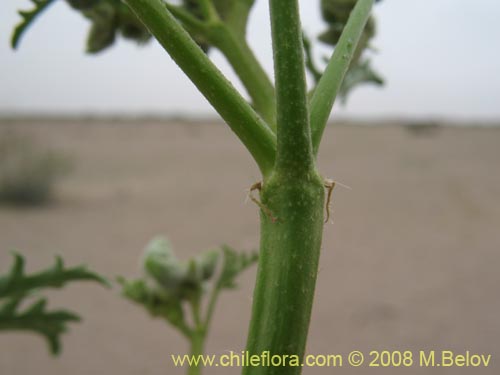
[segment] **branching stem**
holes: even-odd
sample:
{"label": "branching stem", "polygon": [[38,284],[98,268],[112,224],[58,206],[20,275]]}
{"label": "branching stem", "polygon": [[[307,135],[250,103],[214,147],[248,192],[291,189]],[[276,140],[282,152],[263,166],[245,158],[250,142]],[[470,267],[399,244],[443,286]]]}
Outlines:
{"label": "branching stem", "polygon": [[216,67],[177,21],[160,0],[126,0],[128,5],[192,81],[237,135],[253,156],[264,176],[269,174],[274,164],[276,144],[275,136],[268,126]]}
{"label": "branching stem", "polygon": [[358,0],[342,33],[338,43],[324,73],[315,90],[310,105],[310,116],[314,154],[317,155],[324,129],[345,76],[348,70],[365,26],[370,15],[374,0]]}

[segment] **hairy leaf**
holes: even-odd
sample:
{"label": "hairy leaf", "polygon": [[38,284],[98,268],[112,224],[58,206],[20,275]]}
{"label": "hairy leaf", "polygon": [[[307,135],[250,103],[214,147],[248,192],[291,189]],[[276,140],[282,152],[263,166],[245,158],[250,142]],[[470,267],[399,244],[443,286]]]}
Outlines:
{"label": "hairy leaf", "polygon": [[140,279],[129,281],[122,277],[117,280],[122,286],[122,292],[123,296],[138,304],[143,306],[153,317],[161,317],[165,319],[173,325],[177,327],[183,327],[185,324],[184,319],[184,315],[180,299],[164,293],[159,288],[148,285],[145,280]]}
{"label": "hairy leaf", "polygon": [[245,253],[240,253],[228,246],[222,246],[224,257],[221,273],[217,282],[217,287],[221,289],[230,289],[236,287],[235,278],[242,272],[257,262],[258,258],[257,252]]}
{"label": "hairy leaf", "polygon": [[[143,261],[144,277],[134,280],[127,280],[121,276],[118,281],[122,286],[122,293],[124,297],[142,306],[154,317],[162,317],[188,337],[196,327],[190,328],[184,319],[184,308],[190,307],[196,309],[194,306],[200,306],[202,298],[208,290],[207,285],[212,280],[212,296],[214,301],[220,290],[234,287],[236,277],[244,270],[257,261],[257,253],[246,254],[238,253],[230,247],[224,246],[220,249],[206,251],[186,262],[182,262],[177,259],[168,240],[162,237],[157,237],[147,245]],[[220,263],[220,272],[216,271]]]}
{"label": "hairy leaf", "polygon": [[187,262],[181,262],[176,258],[169,241],[161,236],[152,240],[146,248],[144,259],[144,270],[147,277],[151,278],[161,287],[165,294],[176,296],[178,298],[186,298],[195,293],[203,289],[204,283],[212,277],[219,257],[219,252],[215,251],[208,251],[203,253]]}

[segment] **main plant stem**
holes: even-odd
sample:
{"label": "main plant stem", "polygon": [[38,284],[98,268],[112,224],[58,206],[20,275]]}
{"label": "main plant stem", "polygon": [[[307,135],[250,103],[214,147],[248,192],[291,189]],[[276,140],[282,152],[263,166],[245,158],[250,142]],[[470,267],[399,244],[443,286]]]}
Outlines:
{"label": "main plant stem", "polygon": [[[212,63],[177,21],[161,0],[125,0],[150,31],[195,84],[243,142],[258,164],[264,177],[261,193],[262,206],[260,256],[247,349],[249,353],[259,355],[267,351],[272,355],[303,360],[314,294],[322,236],[324,200],[323,181],[316,169],[315,156],[327,117],[369,14],[373,0],[359,0],[355,8],[327,70],[321,79],[311,103],[311,115],[308,109],[303,50],[298,5],[298,0],[270,0],[276,88],[276,136],[268,123],[262,120]],[[300,375],[302,366],[292,367],[290,361],[279,367],[247,367],[243,369],[243,375]],[[244,48],[240,51],[228,51],[235,54],[233,63],[244,60],[251,66],[253,58]],[[202,353],[201,336],[193,340],[192,354]],[[250,66],[242,68],[241,74],[259,76],[261,71]],[[182,13],[176,14],[192,27],[202,27]],[[245,0],[246,8],[251,7],[253,0]],[[241,41],[227,39],[223,44]],[[198,374],[199,368],[194,368],[192,375]],[[177,8],[170,9],[179,12]]]}
{"label": "main plant stem", "polygon": [[[262,203],[268,210],[261,212],[261,236],[259,266],[254,296],[252,316],[247,344],[247,349],[250,355],[269,351],[271,355],[287,356],[303,360],[315,287],[322,236],[324,197],[323,182],[316,170],[312,147],[309,119],[300,23],[297,0],[270,0],[271,19],[275,68],[277,107],[277,150],[276,163],[272,173],[264,183],[261,193]],[[243,375],[301,374],[301,367],[277,366],[244,367]]]}

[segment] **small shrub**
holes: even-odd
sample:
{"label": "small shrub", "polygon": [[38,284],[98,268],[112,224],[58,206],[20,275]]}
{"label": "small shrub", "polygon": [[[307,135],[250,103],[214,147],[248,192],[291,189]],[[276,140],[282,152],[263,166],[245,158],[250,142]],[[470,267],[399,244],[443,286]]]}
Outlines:
{"label": "small shrub", "polygon": [[63,155],[50,150],[44,149],[30,138],[13,134],[4,134],[0,139],[0,203],[19,205],[39,205],[48,202],[52,197],[54,184],[56,180],[67,173],[70,168],[69,160]]}

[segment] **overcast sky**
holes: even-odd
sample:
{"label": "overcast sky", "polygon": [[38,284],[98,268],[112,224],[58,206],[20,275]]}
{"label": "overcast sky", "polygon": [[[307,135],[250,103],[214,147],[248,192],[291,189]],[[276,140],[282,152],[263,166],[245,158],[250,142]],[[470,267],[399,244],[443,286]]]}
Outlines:
{"label": "overcast sky", "polygon": [[[359,117],[395,117],[500,120],[500,26],[500,0],[385,0],[376,6],[379,32],[374,44],[380,51],[371,58],[375,66],[386,77],[387,84],[383,89],[368,87],[359,88],[353,93],[345,107],[336,106],[335,113]],[[79,14],[70,10],[64,1],[59,1],[38,20],[25,36],[18,51],[14,53],[9,47],[11,30],[19,18],[15,10],[19,8],[28,9],[32,6],[27,0],[0,0],[0,114],[24,113],[175,114],[201,116],[213,113],[209,105],[156,42],[141,48],[121,40],[111,49],[97,56],[85,55],[83,51],[88,24]],[[272,69],[267,0],[257,0],[250,22],[249,40],[267,71],[272,75]],[[324,27],[319,14],[319,0],[301,0],[303,28],[311,35],[317,35]],[[232,80],[237,80],[221,55],[214,53],[212,58]],[[328,50],[318,47],[315,52],[319,58]]]}

